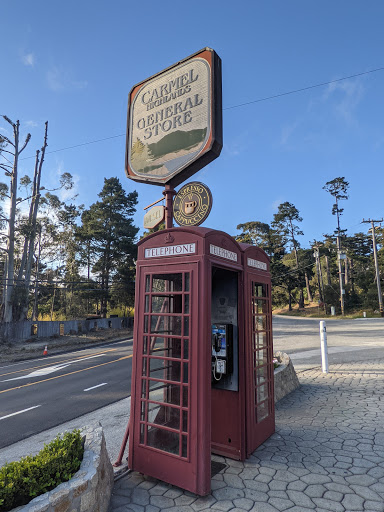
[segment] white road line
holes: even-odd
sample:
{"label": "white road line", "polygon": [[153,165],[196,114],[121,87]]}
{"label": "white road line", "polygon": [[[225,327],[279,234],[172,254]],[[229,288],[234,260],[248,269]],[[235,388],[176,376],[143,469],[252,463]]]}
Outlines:
{"label": "white road line", "polygon": [[0,420],[1,420],[17,415],[31,410],[41,406],[42,405],[37,405],[17,412],[1,417],[0,416]]}
{"label": "white road line", "polygon": [[67,362],[58,364],[54,366],[47,367],[43,367],[30,373],[26,375],[20,376],[13,378],[2,380],[0,382],[6,382],[24,379],[26,379],[45,376],[50,374],[61,370],[67,367],[72,364],[99,357],[103,356],[107,353],[98,354]]}
{"label": "white road line", "polygon": [[88,388],[84,389],[85,392],[89,391],[102,386],[106,385],[108,383],[101,383],[101,384]]}

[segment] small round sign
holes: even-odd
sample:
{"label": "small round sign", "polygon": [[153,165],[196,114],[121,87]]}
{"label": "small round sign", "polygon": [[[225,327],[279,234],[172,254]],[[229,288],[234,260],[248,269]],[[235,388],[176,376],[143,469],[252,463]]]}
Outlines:
{"label": "small round sign", "polygon": [[203,223],[210,213],[212,205],[212,195],[208,187],[202,183],[198,182],[191,182],[191,183],[184,185],[175,196],[173,206],[173,213],[175,222],[180,226],[197,226]]}

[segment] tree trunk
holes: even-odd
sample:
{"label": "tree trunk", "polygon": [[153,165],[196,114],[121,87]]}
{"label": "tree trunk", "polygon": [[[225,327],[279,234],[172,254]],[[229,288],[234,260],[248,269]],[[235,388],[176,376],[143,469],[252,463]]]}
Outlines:
{"label": "tree trunk", "polygon": [[51,321],[53,320],[54,304],[55,300],[56,288],[54,284],[53,298],[52,300],[51,313],[50,317]]}
{"label": "tree trunk", "polygon": [[5,291],[4,312],[4,322],[12,322],[12,298],[14,286],[14,254],[15,232],[16,205],[17,193],[18,171],[19,143],[19,120],[13,125],[14,133],[15,150],[13,170],[11,179],[10,196],[10,212],[8,229],[7,252],[8,259],[7,264],[7,279]]}
{"label": "tree trunk", "polygon": [[[21,305],[21,308],[19,320],[22,321],[27,317],[30,280],[33,258],[33,250],[34,248],[37,230],[37,219],[40,197],[40,185],[41,181],[42,167],[44,160],[45,152],[47,145],[47,140],[48,120],[45,124],[45,129],[44,142],[41,151],[41,158],[39,162],[39,153],[37,150],[36,163],[37,170],[35,170],[34,185],[34,195],[32,199],[29,221],[30,227],[30,235],[28,247],[28,252],[26,260],[25,277],[24,282],[25,292],[23,296],[24,299]],[[41,232],[39,238],[39,249],[40,247]]]}
{"label": "tree trunk", "polygon": [[344,268],[345,276],[344,283],[346,286],[349,282],[349,262],[347,257],[345,260],[345,264]]}
{"label": "tree trunk", "polygon": [[308,277],[307,272],[305,272],[305,277],[307,292],[308,301],[311,302],[313,301],[313,297],[310,288],[309,278]]}
{"label": "tree trunk", "polygon": [[23,251],[18,276],[17,278],[19,282],[23,279],[23,277],[27,260],[28,252],[31,240],[31,222],[33,215],[35,200],[37,192],[37,181],[39,158],[39,149],[36,153],[35,166],[33,184],[32,192],[32,196],[29,213],[28,220],[28,236],[25,237]]}
{"label": "tree trunk", "polygon": [[32,315],[32,319],[33,321],[37,321],[38,317],[38,297],[39,275],[39,269],[41,250],[41,232],[39,233],[38,248],[38,252],[36,264],[36,272],[35,291],[34,302]]}
{"label": "tree trunk", "polygon": [[[298,271],[298,275],[300,279],[301,275],[301,274],[299,270],[299,264],[297,251],[296,246],[296,242],[293,236],[293,231],[292,233],[292,237],[294,245],[294,251],[296,263],[296,267]],[[300,285],[299,294],[299,307],[300,309],[304,309],[304,298],[303,289]]]}
{"label": "tree trunk", "polygon": [[354,292],[355,292],[354,285],[354,266],[353,259],[350,259],[350,273],[351,291]]}
{"label": "tree trunk", "polygon": [[329,258],[326,254],[325,256],[326,265],[327,281],[327,285],[330,286],[331,286],[331,280],[329,264]]}
{"label": "tree trunk", "polygon": [[323,302],[325,301],[324,292],[324,285],[322,269],[321,264],[321,259],[319,255],[318,262],[319,281],[319,285],[321,290],[321,301]]}

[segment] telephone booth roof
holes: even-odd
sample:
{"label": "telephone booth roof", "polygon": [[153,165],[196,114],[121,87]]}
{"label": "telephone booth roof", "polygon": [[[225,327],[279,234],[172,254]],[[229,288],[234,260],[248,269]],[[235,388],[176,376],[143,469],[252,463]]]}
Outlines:
{"label": "telephone booth roof", "polygon": [[245,269],[254,271],[261,270],[270,273],[270,259],[266,252],[260,248],[249,244],[239,243],[240,247],[243,254],[243,264]]}
{"label": "telephone booth roof", "polygon": [[138,261],[152,261],[154,264],[156,260],[166,257],[173,257],[182,260],[186,257],[207,255],[218,261],[229,263],[234,266],[243,266],[253,270],[261,270],[269,272],[269,256],[261,249],[251,245],[243,243],[238,243],[233,237],[222,231],[215,230],[210,228],[198,227],[193,226],[184,228],[176,227],[163,230],[149,235],[138,242]]}

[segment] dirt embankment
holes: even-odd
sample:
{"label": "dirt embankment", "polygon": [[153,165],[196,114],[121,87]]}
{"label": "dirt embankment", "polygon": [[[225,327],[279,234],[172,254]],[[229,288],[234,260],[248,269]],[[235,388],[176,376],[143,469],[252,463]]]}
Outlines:
{"label": "dirt embankment", "polygon": [[124,339],[132,337],[132,329],[98,329],[97,331],[91,332],[81,335],[69,335],[47,338],[41,338],[36,340],[23,342],[15,344],[9,343],[0,345],[0,363],[5,362],[11,362],[32,359],[43,355],[44,350],[46,346],[49,355],[65,352],[70,350],[96,346],[103,343],[116,340]]}

